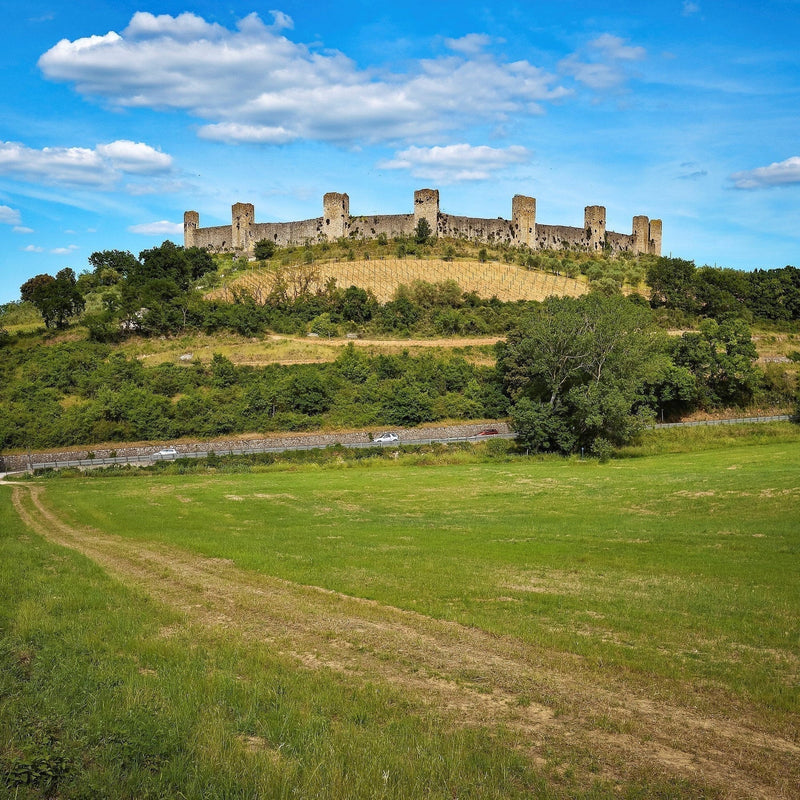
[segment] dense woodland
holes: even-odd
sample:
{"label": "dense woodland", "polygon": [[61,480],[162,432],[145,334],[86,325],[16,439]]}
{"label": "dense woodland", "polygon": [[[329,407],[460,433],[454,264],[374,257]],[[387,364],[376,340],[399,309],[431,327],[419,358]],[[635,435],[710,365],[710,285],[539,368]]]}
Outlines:
{"label": "dense woodland", "polygon": [[[126,251],[92,253],[89,269],[77,276],[71,269],[32,278],[21,286],[21,301],[0,308],[0,449],[48,447],[85,443],[214,436],[239,432],[412,425],[435,420],[510,417],[523,447],[569,453],[585,447],[597,452],[627,442],[654,419],[676,419],[693,410],[791,404],[797,395],[793,370],[758,368],[749,325],[756,324],[796,331],[800,314],[800,270],[794,267],[749,272],[701,267],[680,259],[649,257],[622,259],[576,253],[533,254],[508,248],[480,249],[476,257],[515,261],[524,267],[585,274],[593,291],[583,298],[509,303],[462,292],[456,282],[399,286],[392,301],[381,304],[363,287],[339,287],[331,280],[320,290],[309,290],[319,248],[306,247],[284,252],[262,247],[263,267],[276,270],[272,292],[260,299],[240,290],[230,303],[205,299],[204,292],[244,264],[167,243],[134,256]],[[443,336],[493,333],[506,335],[492,367],[440,349],[424,356],[369,355],[351,345],[332,363],[245,368],[217,354],[208,363],[144,365],[118,351],[117,343],[129,336],[169,336],[191,332],[230,331],[253,338],[268,332],[340,336],[347,332],[376,336]],[[375,244],[424,255],[428,249],[455,247],[420,236],[407,242]],[[32,315],[42,320],[50,333],[2,330]],[[645,278],[647,291],[623,292],[621,288]],[[667,326],[692,328],[679,336],[666,334]],[[59,338],[57,332],[71,326],[77,335]],[[340,244],[351,254],[354,243]]]}

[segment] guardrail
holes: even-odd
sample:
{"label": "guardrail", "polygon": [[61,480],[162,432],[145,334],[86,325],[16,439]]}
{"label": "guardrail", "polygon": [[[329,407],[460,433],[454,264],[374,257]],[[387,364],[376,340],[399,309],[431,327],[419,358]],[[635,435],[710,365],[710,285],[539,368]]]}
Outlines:
{"label": "guardrail", "polygon": [[366,442],[336,443],[325,445],[301,445],[270,447],[261,445],[252,447],[196,450],[179,452],[175,455],[161,455],[157,453],[114,457],[100,457],[92,459],[78,459],[41,462],[31,462],[30,469],[36,470],[75,467],[93,468],[118,464],[151,464],[159,462],[170,462],[185,458],[193,459],[206,457],[213,453],[218,456],[258,454],[344,447],[356,449],[365,448],[395,448],[399,446],[428,445],[436,443],[476,442],[492,439],[514,439],[516,434],[479,435],[441,438],[417,438],[391,443]]}
{"label": "guardrail", "polygon": [[771,422],[774,421],[789,421],[793,418],[789,415],[775,415],[775,416],[731,418],[727,419],[716,419],[671,423],[659,423],[654,426],[657,429],[679,427],[705,426]]}
{"label": "guardrail", "polygon": [[[337,443],[325,445],[302,445],[270,447],[263,445],[239,448],[219,448],[196,449],[172,455],[161,456],[156,453],[113,457],[102,457],[91,459],[77,459],[42,462],[31,461],[28,470],[57,469],[72,467],[90,468],[120,464],[150,464],[162,461],[173,461],[184,458],[203,458],[213,453],[217,455],[242,455],[320,449],[340,446],[350,448],[366,448],[370,447],[389,448],[401,446],[426,445],[437,443],[443,444],[470,441],[484,441],[490,439],[515,439],[517,434],[508,433],[486,436],[477,435],[458,437],[438,437],[406,439],[399,442],[386,444],[370,441],[365,442]],[[658,423],[653,426],[656,430],[679,427],[689,427],[789,421],[793,418],[789,415],[764,416],[703,420],[673,423]]]}

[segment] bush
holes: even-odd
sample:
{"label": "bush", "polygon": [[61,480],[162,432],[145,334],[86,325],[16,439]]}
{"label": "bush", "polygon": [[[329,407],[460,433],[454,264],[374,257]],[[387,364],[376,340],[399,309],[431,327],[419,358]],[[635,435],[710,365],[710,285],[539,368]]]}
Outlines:
{"label": "bush", "polygon": [[603,437],[598,437],[591,443],[590,452],[602,463],[606,463],[612,458],[614,451],[614,446],[609,440]]}
{"label": "bush", "polygon": [[254,255],[257,260],[268,260],[274,255],[277,249],[277,246],[274,241],[267,239],[261,239],[255,243],[254,251]]}

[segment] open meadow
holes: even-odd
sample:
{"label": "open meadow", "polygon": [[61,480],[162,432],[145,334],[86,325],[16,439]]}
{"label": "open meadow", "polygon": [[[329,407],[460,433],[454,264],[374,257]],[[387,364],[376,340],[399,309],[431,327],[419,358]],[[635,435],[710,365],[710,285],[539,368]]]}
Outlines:
{"label": "open meadow", "polygon": [[0,488],[0,768],[7,797],[29,797],[618,798],[796,798],[800,779],[800,429],[785,423],[737,435],[728,430],[658,432],[660,453],[610,461],[516,457],[490,449],[473,457],[401,454],[394,462],[264,465],[178,474],[130,474],[24,481]]}

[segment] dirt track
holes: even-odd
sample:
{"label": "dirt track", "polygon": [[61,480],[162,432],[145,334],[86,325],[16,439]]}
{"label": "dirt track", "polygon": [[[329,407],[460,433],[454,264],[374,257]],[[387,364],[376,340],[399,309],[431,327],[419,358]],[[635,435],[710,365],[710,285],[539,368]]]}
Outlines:
{"label": "dirt track", "polygon": [[43,486],[19,484],[13,488],[13,505],[28,527],[45,538],[85,554],[124,583],[137,586],[157,600],[184,613],[188,625],[223,626],[251,639],[266,642],[308,669],[328,668],[348,675],[351,680],[382,680],[431,704],[456,724],[500,726],[515,732],[531,760],[544,767],[547,749],[574,752],[579,771],[585,768],[588,781],[599,776],[621,782],[661,774],[714,788],[724,798],[796,798],[800,777],[800,745],[764,729],[744,711],[721,718],[698,715],[689,704],[664,703],[632,689],[615,676],[590,674],[581,660],[471,628],[373,602],[238,569],[230,561],[204,558],[189,552],[153,544],[145,546],[87,528],[70,526],[46,506]]}

